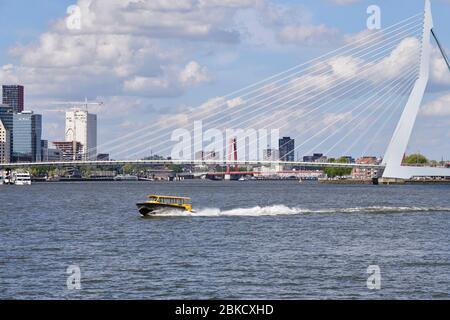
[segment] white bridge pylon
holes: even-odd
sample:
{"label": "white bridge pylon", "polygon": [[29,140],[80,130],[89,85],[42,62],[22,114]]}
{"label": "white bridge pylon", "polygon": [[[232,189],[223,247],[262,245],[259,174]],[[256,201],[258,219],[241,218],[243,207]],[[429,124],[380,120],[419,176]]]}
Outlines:
{"label": "white bridge pylon", "polygon": [[422,42],[422,46],[419,75],[411,92],[408,100],[386,151],[383,161],[385,167],[383,178],[411,179],[413,177],[428,176],[426,177],[446,176],[450,176],[450,168],[422,167],[406,166],[402,166],[402,162],[415,122],[418,113],[423,99],[429,78],[431,49],[431,36],[433,27],[433,23],[430,0],[425,0],[424,23]]}

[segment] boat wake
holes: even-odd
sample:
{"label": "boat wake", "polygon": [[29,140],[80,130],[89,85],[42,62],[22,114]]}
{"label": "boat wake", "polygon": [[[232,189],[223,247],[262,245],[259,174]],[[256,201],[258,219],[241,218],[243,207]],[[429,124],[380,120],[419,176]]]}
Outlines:
{"label": "boat wake", "polygon": [[295,207],[290,207],[283,205],[274,205],[270,206],[258,206],[247,208],[239,208],[224,210],[217,208],[203,208],[190,213],[177,211],[171,211],[153,215],[156,216],[181,216],[204,217],[237,216],[269,216],[292,215],[323,213],[327,214],[340,213],[397,213],[430,212],[450,212],[450,208],[440,207],[419,207],[397,206],[375,206],[363,207],[341,208],[310,209]]}

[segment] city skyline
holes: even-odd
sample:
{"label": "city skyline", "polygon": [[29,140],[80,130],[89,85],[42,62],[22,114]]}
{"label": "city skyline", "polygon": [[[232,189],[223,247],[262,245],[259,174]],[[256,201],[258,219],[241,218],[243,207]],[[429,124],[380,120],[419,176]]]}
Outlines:
{"label": "city skyline", "polygon": [[[330,51],[365,32],[367,1],[342,2],[338,1],[322,1],[319,5],[312,1],[306,1],[300,6],[291,1],[245,1],[240,4],[224,1],[221,5],[197,6],[195,1],[187,1],[184,8],[149,6],[139,9],[143,12],[169,19],[174,15],[180,15],[185,19],[179,22],[188,26],[207,26],[205,33],[194,29],[191,34],[174,22],[171,30],[156,24],[155,28],[168,36],[164,38],[153,32],[139,32],[147,25],[139,16],[133,28],[118,38],[113,35],[118,27],[109,19],[105,19],[99,27],[94,20],[79,31],[65,30],[66,8],[73,3],[79,5],[83,13],[97,10],[95,6],[87,6],[88,1],[63,1],[57,5],[44,2],[37,10],[29,24],[37,27],[33,34],[9,36],[0,41],[0,82],[6,84],[24,84],[27,89],[26,107],[44,115],[44,136],[50,140],[60,140],[65,128],[62,114],[44,112],[53,100],[71,100],[86,96],[93,99],[105,101],[104,105],[89,108],[101,118],[99,129],[99,145],[121,136],[157,118],[163,125],[166,118],[177,122],[186,111],[200,110],[234,89],[238,89],[259,79],[284,70],[317,55]],[[450,113],[445,107],[448,103],[450,76],[443,73],[438,56],[434,53],[430,92],[426,98],[411,140],[409,153],[420,151],[433,159],[450,158],[450,146],[447,138]],[[382,27],[386,27],[422,10],[422,1],[379,2],[382,14]],[[450,40],[443,23],[450,14],[450,6],[447,1],[434,1],[435,23],[443,44],[448,48]],[[290,125],[279,135],[288,135],[299,141],[303,140],[301,129],[304,125],[300,120]],[[24,14],[30,14],[31,7],[19,2],[2,6],[0,10],[23,10]],[[51,78],[44,73],[42,78],[33,77],[29,68],[48,69],[58,72]],[[373,155],[382,155],[391,135],[387,135],[374,146]],[[115,3],[102,5],[121,20],[127,18],[127,13],[120,13]],[[209,13],[221,13],[222,21],[212,21],[207,18]],[[345,115],[329,113],[320,121],[325,122]],[[85,59],[83,51],[94,54],[94,59]],[[201,17],[197,24],[190,20],[193,14]],[[149,145],[144,148],[158,154],[158,149]],[[70,79],[70,85],[53,79]],[[183,53],[175,57],[169,56],[170,52]],[[112,70],[114,74],[104,73],[104,68]],[[334,155],[339,156],[344,151],[337,149]],[[26,26],[10,24],[20,30]],[[330,9],[333,13],[325,14],[323,8]],[[231,74],[243,74],[237,79]],[[106,147],[98,152],[110,152]],[[221,49],[212,49],[215,43]],[[149,154],[140,154],[136,157],[142,157]],[[54,42],[61,41],[61,46]]]}

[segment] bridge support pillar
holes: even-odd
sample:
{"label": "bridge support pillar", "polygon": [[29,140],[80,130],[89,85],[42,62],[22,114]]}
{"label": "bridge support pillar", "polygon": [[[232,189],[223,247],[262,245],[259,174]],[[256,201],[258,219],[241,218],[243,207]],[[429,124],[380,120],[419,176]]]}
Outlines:
{"label": "bridge support pillar", "polygon": [[410,179],[414,177],[427,176],[433,177],[440,176],[450,176],[450,169],[442,168],[402,166],[403,157],[404,157],[419,109],[423,99],[429,78],[430,69],[431,45],[431,35],[433,24],[430,0],[425,0],[424,25],[423,30],[419,76],[416,81],[387,149],[383,161],[385,168],[383,175],[383,179]]}
{"label": "bridge support pillar", "polygon": [[379,178],[378,181],[379,184],[389,185],[392,184],[405,184],[406,181],[404,179],[394,178]]}

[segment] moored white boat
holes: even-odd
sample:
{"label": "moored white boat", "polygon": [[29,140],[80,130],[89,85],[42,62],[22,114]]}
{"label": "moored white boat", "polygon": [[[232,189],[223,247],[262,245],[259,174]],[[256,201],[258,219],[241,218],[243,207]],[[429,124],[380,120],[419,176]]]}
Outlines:
{"label": "moored white boat", "polygon": [[31,185],[32,183],[30,174],[27,172],[14,172],[13,175],[12,181],[13,181],[15,185]]}
{"label": "moored white boat", "polygon": [[118,176],[114,177],[114,181],[137,181],[139,180],[138,176],[126,174],[124,175],[116,175]]}

